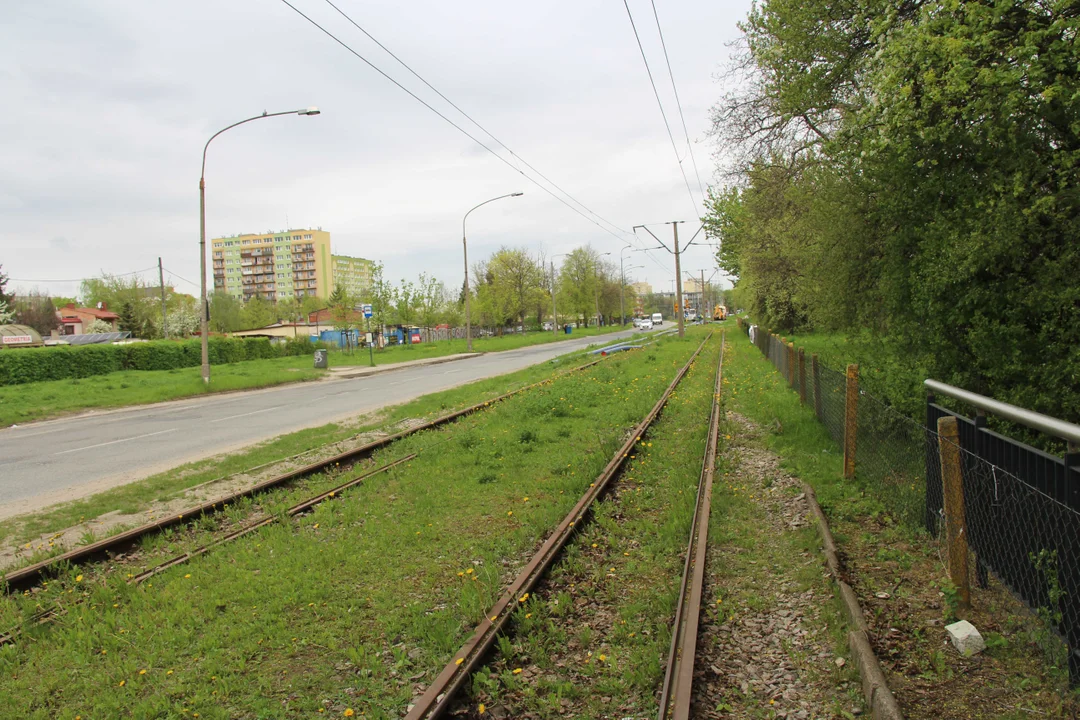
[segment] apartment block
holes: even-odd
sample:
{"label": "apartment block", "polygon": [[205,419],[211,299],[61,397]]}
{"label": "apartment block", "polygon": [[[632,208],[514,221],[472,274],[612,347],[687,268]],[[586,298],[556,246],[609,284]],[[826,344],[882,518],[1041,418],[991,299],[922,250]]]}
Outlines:
{"label": "apartment block", "polygon": [[342,284],[352,298],[364,298],[371,288],[372,278],[372,271],[375,264],[371,260],[340,255],[331,255],[331,269],[334,286]]}

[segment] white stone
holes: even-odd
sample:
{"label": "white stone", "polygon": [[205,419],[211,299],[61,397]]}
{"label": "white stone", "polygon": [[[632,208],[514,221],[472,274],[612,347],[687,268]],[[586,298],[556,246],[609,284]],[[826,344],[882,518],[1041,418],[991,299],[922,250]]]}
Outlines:
{"label": "white stone", "polygon": [[945,627],[950,640],[955,648],[965,657],[969,657],[982,651],[986,646],[982,636],[972,624],[965,620],[961,620]]}

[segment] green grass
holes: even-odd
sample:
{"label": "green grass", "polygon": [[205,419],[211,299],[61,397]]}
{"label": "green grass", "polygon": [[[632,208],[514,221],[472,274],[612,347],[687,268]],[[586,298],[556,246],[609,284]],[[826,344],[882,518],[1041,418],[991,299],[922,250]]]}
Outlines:
{"label": "green grass", "polygon": [[[0,427],[50,418],[92,409],[107,409],[146,404],[220,392],[267,387],[292,382],[315,380],[326,375],[326,371],[313,369],[312,354],[218,365],[211,367],[211,383],[208,388],[201,380],[201,369],[197,367],[160,371],[125,371],[87,378],[40,382],[0,387]],[[530,333],[475,339],[474,352],[496,352],[583,336],[600,336],[622,329],[618,327],[575,329],[571,336],[548,333]],[[465,352],[465,340],[454,340],[408,346],[390,347],[375,353],[376,366],[421,359],[446,356]],[[357,350],[350,353],[331,351],[328,358],[331,367],[365,366],[369,364],[368,352]]]}
{"label": "green grass", "polygon": [[[621,442],[624,432],[646,412],[701,336],[663,340],[641,352],[620,354],[585,372],[569,374],[441,430],[419,433],[375,455],[372,465],[422,450],[416,459],[324,504],[300,520],[271,526],[134,588],[125,584],[125,573],[158,559],[154,554],[200,542],[213,530],[197,527],[162,537],[130,560],[66,573],[36,595],[4,598],[0,618],[27,617],[38,606],[81,597],[54,627],[31,628],[16,644],[0,649],[0,703],[21,718],[126,717],[311,718],[321,706],[329,717],[341,717],[348,707],[369,718],[398,717],[419,684],[429,683],[457,649],[543,535],[565,515]],[[259,510],[275,513],[297,489],[259,499]],[[332,485],[341,477],[309,478],[306,490]]]}

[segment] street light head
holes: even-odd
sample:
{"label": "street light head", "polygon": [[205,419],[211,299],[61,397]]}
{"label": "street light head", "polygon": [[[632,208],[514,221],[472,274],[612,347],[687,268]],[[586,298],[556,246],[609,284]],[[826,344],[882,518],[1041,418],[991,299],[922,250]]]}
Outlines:
{"label": "street light head", "polygon": [[316,106],[313,106],[297,111],[297,115],[302,115],[313,116],[321,114],[321,111]]}
{"label": "street light head", "polygon": [[511,197],[518,197],[523,195],[525,193],[521,192],[516,192],[511,194]]}

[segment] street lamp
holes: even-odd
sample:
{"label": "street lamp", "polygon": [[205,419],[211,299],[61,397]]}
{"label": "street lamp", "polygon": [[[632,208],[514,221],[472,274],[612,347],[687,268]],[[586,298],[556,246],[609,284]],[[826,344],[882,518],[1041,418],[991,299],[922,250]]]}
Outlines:
{"label": "street lamp", "polygon": [[217,132],[209,138],[204,147],[199,185],[200,199],[200,268],[202,301],[201,324],[201,363],[202,377],[205,384],[210,384],[210,369],[208,351],[208,303],[205,246],[206,242],[205,221],[205,173],[206,155],[209,144],[219,135],[235,127],[255,120],[286,115],[314,116],[320,114],[320,110],[313,106],[304,109],[270,113],[264,112],[260,115],[248,118],[230,125]]}
{"label": "street lamp", "polygon": [[524,194],[521,192],[516,192],[489,199],[475,206],[465,213],[462,224],[463,228],[463,247],[465,278],[464,288],[465,296],[466,330],[467,352],[472,352],[471,324],[471,307],[468,274],[466,230],[466,221],[469,214],[473,211],[484,205],[497,200],[509,197],[518,197]]}

